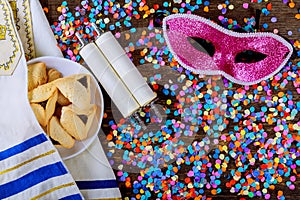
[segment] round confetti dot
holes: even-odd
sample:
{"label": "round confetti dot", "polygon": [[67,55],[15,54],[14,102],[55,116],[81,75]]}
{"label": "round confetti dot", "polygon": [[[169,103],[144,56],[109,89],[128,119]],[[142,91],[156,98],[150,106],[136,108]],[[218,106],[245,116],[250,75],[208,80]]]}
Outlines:
{"label": "round confetti dot", "polygon": [[248,9],[249,8],[249,4],[247,3],[243,3],[243,7],[244,9]]}
{"label": "round confetti dot", "polygon": [[292,1],[288,4],[290,8],[293,8],[297,5]]}
{"label": "round confetti dot", "polygon": [[233,10],[234,8],[234,4],[233,6],[232,4],[228,6],[228,9]]}
{"label": "round confetti dot", "polygon": [[266,7],[268,11],[272,10],[272,3],[267,3]]}
{"label": "round confetti dot", "polygon": [[295,185],[293,184],[292,183],[289,187],[290,190],[294,190],[295,189]]}
{"label": "round confetti dot", "polygon": [[268,24],[266,23],[264,23],[263,26],[264,29],[267,29],[268,28]]}
{"label": "round confetti dot", "polygon": [[295,176],[291,176],[290,179],[293,183],[294,182],[296,181],[296,177]]}
{"label": "round confetti dot", "polygon": [[271,20],[271,22],[276,23],[277,22],[277,18],[276,17],[272,17]]}

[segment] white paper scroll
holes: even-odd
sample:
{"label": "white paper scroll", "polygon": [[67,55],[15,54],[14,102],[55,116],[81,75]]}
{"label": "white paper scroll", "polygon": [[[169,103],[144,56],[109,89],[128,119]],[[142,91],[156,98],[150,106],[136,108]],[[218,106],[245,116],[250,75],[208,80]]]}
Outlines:
{"label": "white paper scroll", "polygon": [[135,112],[139,108],[139,104],[137,103],[135,99],[119,77],[115,72],[108,61],[94,43],[89,43],[80,50],[80,54],[96,77],[108,94],[123,116],[123,117],[127,117]]}
{"label": "white paper scroll", "polygon": [[111,32],[106,32],[98,37],[95,42],[98,47],[110,63],[113,68],[118,75],[122,80],[128,89],[141,107],[146,105],[156,98],[156,95],[148,85],[146,81],[135,66],[131,61],[121,46],[115,38]]}

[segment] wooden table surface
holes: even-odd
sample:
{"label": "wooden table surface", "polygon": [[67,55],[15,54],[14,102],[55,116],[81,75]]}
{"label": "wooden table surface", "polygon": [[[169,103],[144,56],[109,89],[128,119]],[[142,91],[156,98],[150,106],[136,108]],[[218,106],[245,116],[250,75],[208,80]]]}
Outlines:
{"label": "wooden table surface", "polygon": [[[268,23],[269,27],[265,31],[271,31],[276,28],[278,29],[280,34],[290,40],[300,40],[299,24],[300,22],[295,19],[294,15],[300,7],[300,1],[293,1],[298,3],[295,9],[292,9],[287,6],[281,6],[283,5],[281,0],[272,0],[272,12],[272,16],[262,16],[259,24]],[[255,10],[264,8],[267,3],[254,3],[250,4],[251,9],[243,9],[242,5],[246,0],[236,0],[234,4],[236,8],[226,14],[226,17],[235,19],[240,23],[242,23],[244,18],[255,15]],[[294,191],[289,190],[285,183],[287,179],[283,177],[283,182],[277,185],[275,190],[270,193],[275,200],[278,190],[284,191],[286,199],[295,200],[300,199],[300,183],[297,179],[296,188]],[[48,18],[50,25],[58,21],[58,17],[60,14],[57,9],[61,4],[63,0],[40,0],[43,6],[48,8],[47,18]],[[111,103],[110,99],[105,93],[105,112],[107,113],[107,117],[103,121],[102,129],[105,134],[111,132],[111,127],[108,125],[109,121],[113,119]],[[213,199],[239,199],[242,197],[235,194],[230,193],[229,189],[225,186],[226,182],[223,182],[220,187],[222,188],[222,192],[215,196],[211,195],[210,190],[206,190],[207,196]],[[210,1],[210,11],[207,13],[200,9],[194,13],[216,21],[220,13],[217,7],[219,1]],[[152,17],[149,17],[145,19],[131,19],[132,27],[147,27]],[[126,188],[125,183],[120,180],[119,186],[124,197],[135,197],[131,188]],[[299,102],[300,98],[294,86],[290,84],[282,90],[283,92],[292,91],[294,99],[292,100],[295,102]],[[144,76],[150,76],[155,74],[155,69],[150,70],[145,70],[140,66],[138,66]],[[71,10],[80,5],[81,1],[79,0],[75,0],[73,1],[67,1],[70,9]],[[265,130],[270,131],[270,137],[275,134],[273,130],[274,126],[264,123]],[[139,52],[134,52],[133,60],[136,65],[140,57]],[[236,124],[231,121],[224,132],[231,131]],[[186,174],[188,169],[181,169],[179,173],[181,173],[180,179],[184,180]],[[137,178],[137,174],[133,172],[128,174],[130,175],[132,184]],[[165,1],[159,0],[155,1],[148,1],[147,4],[152,6],[155,2],[160,5]],[[107,143],[106,138],[102,135],[101,137],[104,149],[106,149]],[[158,102],[162,106],[166,105],[166,100],[162,96]],[[123,26],[112,32],[129,31]],[[275,15],[277,18],[277,23],[271,23],[269,19]],[[253,106],[258,107],[262,106],[266,102],[256,102]],[[289,123],[297,123],[300,119],[300,115],[297,115],[295,119]],[[203,130],[201,129],[198,134],[198,139],[203,138]],[[113,167],[116,173],[118,171],[117,167],[119,163],[115,163]],[[166,77],[174,78],[175,74],[167,74]],[[291,62],[296,63],[300,58],[296,58]],[[239,87],[235,85],[231,90],[235,90]],[[292,31],[293,35],[288,35],[288,31]],[[178,4],[173,4],[173,7],[179,7]],[[122,162],[122,158],[119,158],[119,162]],[[251,149],[251,151],[255,151],[258,149]],[[165,73],[169,73],[168,68]],[[115,162],[117,162],[118,158],[115,158]],[[166,8],[170,11],[171,11],[171,8]],[[251,89],[247,92],[251,93]],[[257,200],[261,198],[253,198]],[[245,107],[245,109],[250,107],[243,106]],[[246,200],[249,197],[245,196]]]}

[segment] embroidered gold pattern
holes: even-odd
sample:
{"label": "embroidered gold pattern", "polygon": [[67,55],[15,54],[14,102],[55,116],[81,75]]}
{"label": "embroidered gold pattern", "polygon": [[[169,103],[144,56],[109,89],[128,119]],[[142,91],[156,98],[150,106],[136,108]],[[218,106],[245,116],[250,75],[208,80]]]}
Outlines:
{"label": "embroidered gold pattern", "polygon": [[6,38],[6,26],[4,25],[0,25],[0,40],[5,40]]}
{"label": "embroidered gold pattern", "polygon": [[10,17],[9,5],[4,1],[3,2],[2,0],[0,4],[4,12],[4,17],[5,25],[7,28],[7,35],[9,36],[10,40],[13,44],[13,47],[14,49],[11,56],[9,58],[8,62],[4,63],[0,65],[0,69],[2,68],[5,70],[10,70],[10,66],[14,61],[15,63],[14,58],[16,58],[16,54],[18,53],[20,49],[18,41],[17,42],[16,37],[17,36],[13,35],[13,23],[11,18]]}
{"label": "embroidered gold pattern", "polygon": [[28,53],[25,49],[26,55],[26,59],[29,60],[35,57],[34,45],[33,36],[33,32],[31,16],[29,1],[27,0],[23,0],[23,1],[22,5],[24,9],[23,12],[25,16],[24,15],[25,23],[25,27],[26,37],[27,41],[26,42],[28,46],[27,47]]}
{"label": "embroidered gold pattern", "polygon": [[16,0],[10,0],[9,3],[11,7],[13,13],[14,19],[16,22],[17,20],[17,7]]}

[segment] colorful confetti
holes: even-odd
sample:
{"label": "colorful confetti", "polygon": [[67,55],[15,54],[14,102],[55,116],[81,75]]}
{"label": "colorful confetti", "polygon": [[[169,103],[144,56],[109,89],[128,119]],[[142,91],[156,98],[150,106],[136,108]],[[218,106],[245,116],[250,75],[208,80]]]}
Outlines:
{"label": "colorful confetti", "polygon": [[[93,40],[96,34],[90,23],[94,22],[105,31],[112,31],[124,47],[128,55],[141,69],[155,73],[148,76],[148,81],[160,98],[156,103],[163,120],[149,107],[139,114],[147,127],[144,131],[142,126],[127,119],[111,120],[103,119],[109,126],[110,131],[106,133],[106,149],[108,158],[124,191],[128,191],[123,199],[211,199],[225,192],[234,194],[241,199],[257,198],[272,199],[285,199],[286,193],[298,190],[296,182],[299,182],[300,170],[300,63],[299,59],[292,60],[275,76],[258,84],[250,86],[242,86],[234,84],[222,77],[201,77],[182,68],[167,49],[160,25],[163,17],[175,13],[193,13],[210,18],[210,13],[214,12],[215,18],[211,19],[227,29],[236,30],[241,29],[245,32],[266,31],[282,34],[294,38],[289,40],[295,46],[295,56],[300,57],[300,27],[284,32],[277,25],[283,18],[274,11],[277,6],[285,7],[294,11],[294,24],[299,24],[300,10],[296,10],[298,5],[296,1],[286,0],[274,2],[261,0],[241,1],[218,1],[198,0],[194,1],[186,0],[165,1],[159,4],[143,0],[125,0],[123,4],[113,0],[104,1],[90,0],[83,0],[80,5],[71,10],[67,1],[63,1],[57,9],[60,15],[57,21],[51,27],[66,58],[80,62],[79,50],[80,46],[74,32],[79,32],[87,42]],[[257,17],[250,10],[261,6],[261,23],[256,31]],[[249,12],[243,17],[231,14],[238,9]]]}

